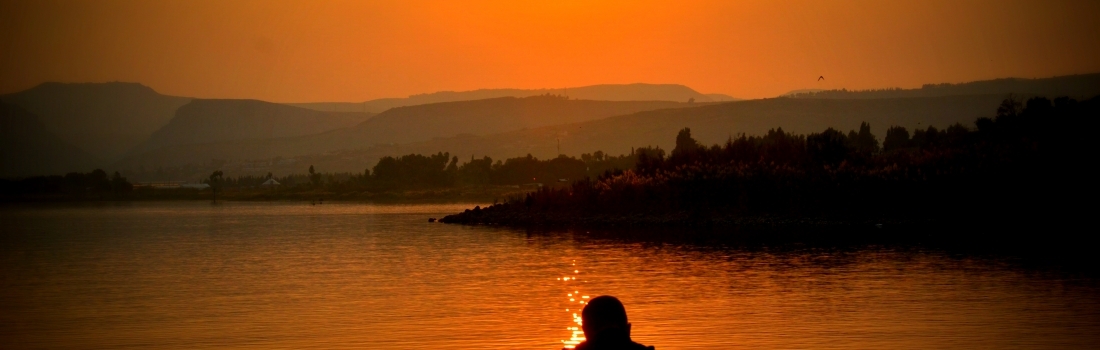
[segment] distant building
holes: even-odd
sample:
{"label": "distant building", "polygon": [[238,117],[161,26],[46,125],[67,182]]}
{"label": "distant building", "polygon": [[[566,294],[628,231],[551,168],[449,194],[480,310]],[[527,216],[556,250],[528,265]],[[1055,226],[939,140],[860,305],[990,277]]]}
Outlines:
{"label": "distant building", "polygon": [[196,189],[203,190],[201,189],[206,189],[210,188],[209,184],[201,183],[188,183],[184,184],[180,184],[179,188]]}
{"label": "distant building", "polygon": [[260,185],[262,186],[260,187],[269,188],[276,187],[282,184],[280,183],[274,179],[269,179]]}

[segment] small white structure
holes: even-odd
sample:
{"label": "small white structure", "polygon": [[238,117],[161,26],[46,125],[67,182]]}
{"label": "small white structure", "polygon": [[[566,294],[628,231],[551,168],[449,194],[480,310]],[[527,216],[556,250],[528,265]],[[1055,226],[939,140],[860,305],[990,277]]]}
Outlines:
{"label": "small white structure", "polygon": [[268,180],[261,184],[261,187],[269,188],[274,187],[281,185],[279,182],[272,178],[273,179],[268,179]]}

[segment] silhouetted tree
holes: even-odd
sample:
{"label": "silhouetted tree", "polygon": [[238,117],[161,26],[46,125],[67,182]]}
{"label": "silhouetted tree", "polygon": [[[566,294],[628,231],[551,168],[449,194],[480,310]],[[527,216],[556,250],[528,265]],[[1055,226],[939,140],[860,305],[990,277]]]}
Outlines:
{"label": "silhouetted tree", "polygon": [[832,165],[840,164],[848,155],[850,151],[847,145],[848,143],[844,134],[832,128],[828,128],[823,133],[807,135],[806,142],[808,155],[816,162]]}
{"label": "silhouetted tree", "polygon": [[1022,112],[1023,106],[1019,101],[1015,99],[1015,96],[1009,96],[1007,99],[1003,100],[1001,104],[997,108],[995,121],[999,122],[1006,121],[1010,122]]}
{"label": "silhouetted tree", "polygon": [[699,142],[692,138],[690,128],[685,128],[679,131],[676,137],[676,145],[672,152],[672,157],[679,157],[681,156],[688,157],[697,150],[702,147]]}
{"label": "silhouetted tree", "polygon": [[310,165],[309,169],[308,170],[309,175],[309,179],[311,183],[314,187],[316,187],[320,186],[321,182],[322,179],[321,174],[315,172],[313,165]]}
{"label": "silhouetted tree", "polygon": [[880,147],[877,138],[871,133],[869,124],[865,122],[861,122],[859,132],[851,131],[848,136],[848,140],[852,149],[861,154],[868,155],[879,151]]}
{"label": "silhouetted tree", "polygon": [[133,187],[117,170],[112,176],[110,181],[112,190],[114,192],[117,194],[123,192],[127,192],[132,191]]}
{"label": "silhouetted tree", "polygon": [[459,167],[458,174],[458,180],[463,183],[468,184],[473,184],[482,185],[490,183],[491,179],[491,174],[493,166],[493,161],[490,157],[486,156],[481,159],[475,159],[472,154],[470,161]]}
{"label": "silhouetted tree", "polygon": [[212,202],[216,203],[216,193],[221,185],[223,178],[223,172],[219,170],[216,170],[209,175],[208,180],[208,184],[212,191]]}
{"label": "silhouetted tree", "polygon": [[883,151],[890,151],[903,148],[908,147],[910,142],[910,134],[906,128],[899,126],[892,126],[886,130],[887,132],[883,142]]}
{"label": "silhouetted tree", "polygon": [[[426,156],[418,154],[407,155],[396,158],[387,156],[380,159],[373,169],[372,174],[372,185],[379,189],[401,189],[417,187],[441,187],[453,185],[458,169],[457,158],[452,159],[449,153],[440,152],[433,155]],[[449,171],[449,161],[455,165],[453,171]]]}

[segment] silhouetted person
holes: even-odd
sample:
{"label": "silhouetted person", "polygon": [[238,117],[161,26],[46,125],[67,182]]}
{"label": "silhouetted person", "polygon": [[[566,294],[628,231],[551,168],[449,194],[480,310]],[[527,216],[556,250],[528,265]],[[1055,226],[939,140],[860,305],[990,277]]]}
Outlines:
{"label": "silhouetted person", "polygon": [[652,346],[648,347],[631,340],[630,335],[631,324],[628,322],[624,306],[618,299],[612,296],[600,296],[590,300],[582,311],[582,329],[585,335],[586,341],[577,345],[576,350],[635,349],[639,350],[654,349]]}

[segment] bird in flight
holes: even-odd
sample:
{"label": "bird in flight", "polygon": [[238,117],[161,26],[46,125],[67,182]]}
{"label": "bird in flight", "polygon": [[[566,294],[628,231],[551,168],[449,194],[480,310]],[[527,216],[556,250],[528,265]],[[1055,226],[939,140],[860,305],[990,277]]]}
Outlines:
{"label": "bird in flight", "polygon": [[823,76],[819,76],[818,81],[824,80],[824,77]]}

